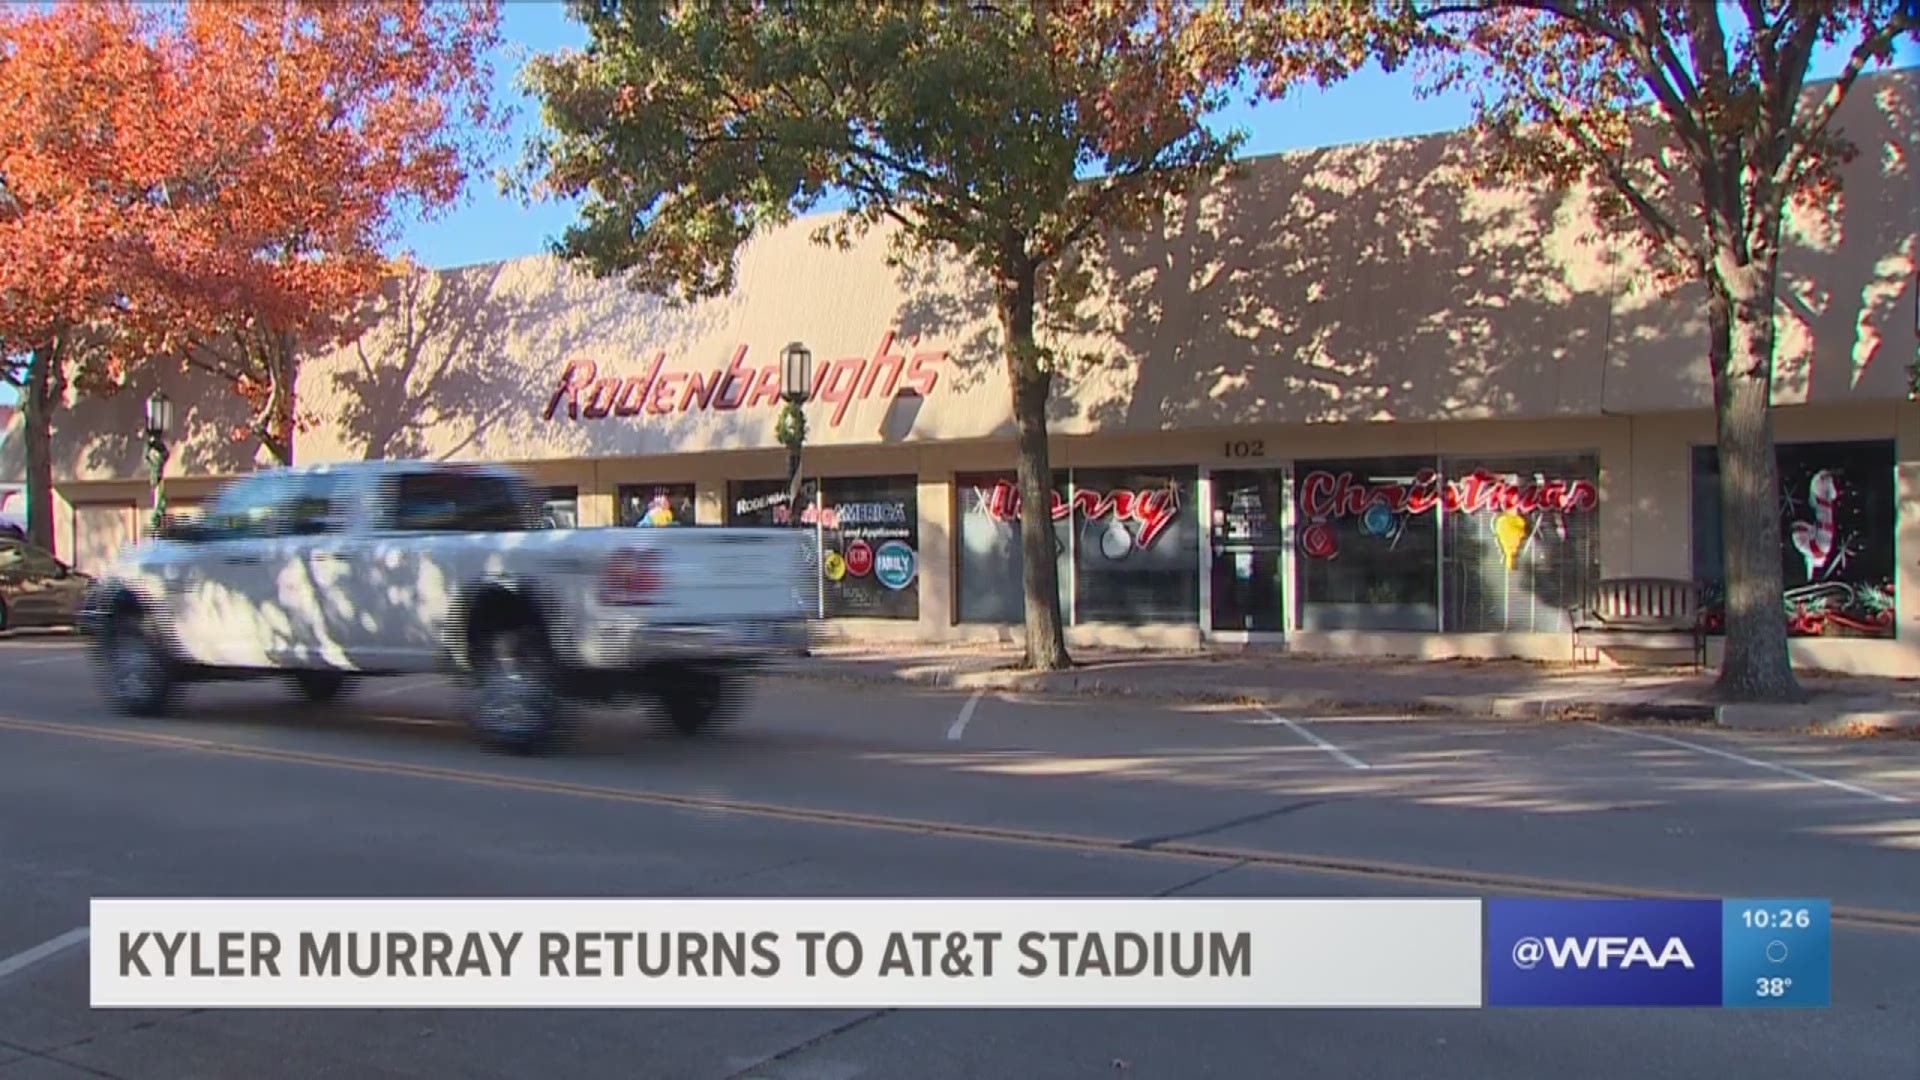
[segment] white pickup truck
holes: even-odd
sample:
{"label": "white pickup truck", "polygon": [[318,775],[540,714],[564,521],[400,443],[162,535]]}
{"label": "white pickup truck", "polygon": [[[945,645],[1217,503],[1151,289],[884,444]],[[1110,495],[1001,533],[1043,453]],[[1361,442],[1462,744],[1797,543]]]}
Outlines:
{"label": "white pickup truck", "polygon": [[310,701],[331,701],[356,677],[451,672],[467,684],[472,725],[490,747],[523,754],[547,748],[566,730],[567,702],[651,698],[678,729],[691,735],[736,706],[757,664],[804,651],[815,606],[810,535],[802,530],[706,527],[541,529],[538,499],[523,478],[509,469],[424,462],[370,462],[265,471],[230,482],[197,520],[174,523],[161,537],[132,546],[96,578],[83,609],[82,630],[91,636],[104,695],[117,709],[138,716],[164,713],[187,683],[222,679],[284,676]]}

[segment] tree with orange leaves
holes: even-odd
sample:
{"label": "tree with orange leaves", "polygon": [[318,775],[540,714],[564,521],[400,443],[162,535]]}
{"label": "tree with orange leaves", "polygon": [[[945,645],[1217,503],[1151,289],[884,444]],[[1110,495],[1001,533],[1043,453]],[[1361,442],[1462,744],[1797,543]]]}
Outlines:
{"label": "tree with orange leaves", "polygon": [[424,0],[193,0],[171,26],[193,94],[177,123],[184,136],[209,149],[179,193],[196,223],[192,244],[176,252],[174,301],[182,324],[194,332],[185,362],[225,379],[251,406],[250,422],[233,436],[256,441],[276,464],[291,464],[299,417],[296,389],[300,353],[351,333],[355,313],[396,267],[384,254],[403,212],[425,218],[454,204],[496,127],[488,101],[488,51],[497,43],[498,0],[447,3]]}
{"label": "tree with orange leaves", "polygon": [[166,188],[177,172],[179,140],[171,127],[184,92],[170,54],[151,40],[148,14],[135,4],[103,2],[59,5],[47,11],[15,6],[0,9],[0,160],[0,370],[20,392],[26,447],[27,526],[32,543],[52,548],[51,421],[71,382],[85,389],[111,389],[133,359],[164,348],[168,330],[152,272],[160,253],[174,246],[179,222],[166,205]]}

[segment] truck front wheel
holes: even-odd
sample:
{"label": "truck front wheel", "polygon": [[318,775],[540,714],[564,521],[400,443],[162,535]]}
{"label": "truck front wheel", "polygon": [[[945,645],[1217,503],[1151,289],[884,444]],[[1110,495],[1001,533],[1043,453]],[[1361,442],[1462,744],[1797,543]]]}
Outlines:
{"label": "truck front wheel", "polygon": [[563,707],[552,654],[545,633],[536,625],[513,623],[484,629],[475,635],[471,657],[473,682],[472,724],[484,743],[493,749],[510,754],[535,754],[548,748],[563,734]]}
{"label": "truck front wheel", "polygon": [[177,685],[175,674],[158,640],[150,619],[143,611],[129,606],[116,611],[106,620],[95,646],[97,664],[104,694],[115,709],[129,715],[151,717],[163,714],[171,704]]}

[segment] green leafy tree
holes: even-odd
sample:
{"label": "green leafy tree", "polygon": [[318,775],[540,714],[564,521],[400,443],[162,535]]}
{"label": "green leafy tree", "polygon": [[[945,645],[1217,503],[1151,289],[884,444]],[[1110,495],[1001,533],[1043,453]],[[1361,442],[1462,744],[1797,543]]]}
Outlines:
{"label": "green leafy tree", "polygon": [[[1911,0],[1742,0],[1737,4],[1682,0],[1409,0],[1306,5],[1256,0],[1241,25],[1244,46],[1279,89],[1304,75],[1336,77],[1376,56],[1391,67],[1410,60],[1424,68],[1426,92],[1463,91],[1473,95],[1480,126],[1497,137],[1500,152],[1483,162],[1487,176],[1560,187],[1592,185],[1603,220],[1640,241],[1665,286],[1694,282],[1705,287],[1723,514],[1727,636],[1719,690],[1735,700],[1794,700],[1804,696],[1790,664],[1784,615],[1777,471],[1771,413],[1781,231],[1791,205],[1831,205],[1841,196],[1839,168],[1857,152],[1831,121],[1865,70],[1890,63],[1900,39],[1920,35],[1920,7]],[[1834,50],[1843,59],[1834,79],[1809,83],[1817,51]],[[1341,42],[1335,50],[1304,45],[1317,39]]]}
{"label": "green leafy tree", "polygon": [[751,237],[838,197],[850,210],[814,235],[824,243],[885,223],[902,251],[957,253],[992,284],[1017,435],[1028,665],[1042,669],[1067,667],[1053,546],[1046,404],[1067,358],[1043,343],[1046,320],[1070,311],[1089,286],[1077,267],[1114,230],[1140,227],[1168,199],[1227,163],[1237,139],[1203,127],[1233,72],[1221,23],[1201,7],[1160,0],[976,3],[899,0],[789,0],[785,2],[632,0],[571,5],[591,36],[587,51],[537,59],[528,80],[544,104],[547,132],[529,147],[527,175],[538,192],[585,199],[580,221],[558,241],[557,251],[603,275],[627,275],[636,288],[683,301],[730,292],[738,249]]}

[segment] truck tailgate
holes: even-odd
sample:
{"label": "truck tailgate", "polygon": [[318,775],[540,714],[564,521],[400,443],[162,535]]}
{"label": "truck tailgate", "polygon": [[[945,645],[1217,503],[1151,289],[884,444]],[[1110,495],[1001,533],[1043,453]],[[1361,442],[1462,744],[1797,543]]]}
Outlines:
{"label": "truck tailgate", "polygon": [[662,529],[647,535],[648,547],[657,552],[663,586],[644,610],[649,622],[690,623],[721,621],[810,618],[817,614],[817,572],[815,568],[815,535],[811,529]]}

